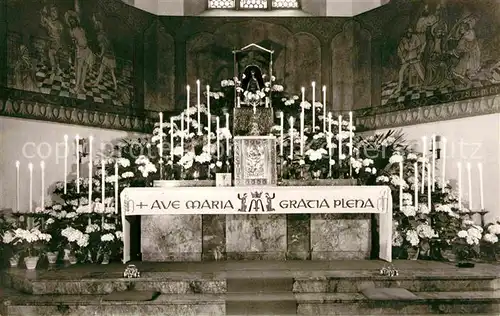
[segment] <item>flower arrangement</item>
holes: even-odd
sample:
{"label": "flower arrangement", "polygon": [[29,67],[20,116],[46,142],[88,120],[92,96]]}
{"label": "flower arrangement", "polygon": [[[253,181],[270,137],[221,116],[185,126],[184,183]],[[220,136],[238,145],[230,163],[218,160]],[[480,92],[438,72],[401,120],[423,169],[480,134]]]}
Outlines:
{"label": "flower arrangement", "polygon": [[480,248],[479,248],[481,237],[482,239],[483,228],[475,224],[472,220],[465,219],[462,223],[461,229],[453,240],[452,242],[459,262],[467,262],[476,258],[477,258],[480,252]]}
{"label": "flower arrangement", "polygon": [[17,228],[13,233],[13,238],[11,242],[17,249],[19,254],[23,256],[30,257],[34,257],[38,256],[43,253],[43,252],[51,239],[51,235],[42,232],[37,228],[27,229]]}
{"label": "flower arrangement", "polygon": [[495,261],[500,259],[500,217],[491,222],[484,226],[484,232],[482,242],[484,256],[489,259]]}

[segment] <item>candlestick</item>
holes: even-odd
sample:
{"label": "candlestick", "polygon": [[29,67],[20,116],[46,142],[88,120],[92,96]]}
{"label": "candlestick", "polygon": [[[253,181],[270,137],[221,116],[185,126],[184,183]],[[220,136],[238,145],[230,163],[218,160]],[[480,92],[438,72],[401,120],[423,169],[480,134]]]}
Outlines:
{"label": "candlestick", "polygon": [[218,116],[216,118],[216,143],[217,157],[217,161],[221,160],[220,159],[220,138],[219,134],[220,124],[220,120]]}
{"label": "candlestick", "polygon": [[483,168],[482,163],[478,163],[479,178],[480,190],[480,209],[482,212],[485,208],[484,207],[484,203],[483,178]]}
{"label": "candlestick", "polygon": [[[432,173],[428,172],[427,177],[427,195],[428,209],[431,210],[431,192],[432,188],[431,183],[431,174]],[[430,162],[429,165],[428,167],[430,167]]]}
{"label": "candlestick", "polygon": [[414,164],[414,205],[416,210],[418,210],[418,195],[419,187],[418,182],[419,184],[418,175],[418,164],[416,161]]}
{"label": "candlestick", "polygon": [[441,158],[442,162],[442,171],[441,169],[442,175],[442,190],[443,194],[445,192],[446,182],[446,155],[447,143],[447,139],[443,137],[442,138],[442,142],[443,146]]}
{"label": "candlestick", "polygon": [[76,179],[77,193],[80,193],[80,167],[79,148],[79,135],[77,135],[75,136],[76,144]]}
{"label": "candlestick", "polygon": [[434,134],[430,137],[432,137],[432,164],[431,168],[432,174],[432,190],[434,193],[435,189],[435,184],[436,178],[435,174],[436,168],[436,135]]}
{"label": "candlestick", "polygon": [[323,96],[323,101],[322,99],[323,107],[323,133],[326,133],[327,129],[326,131],[326,87],[325,84],[322,88]]}
{"label": "candlestick", "polygon": [[237,107],[240,108],[241,106],[241,101],[239,96],[238,95],[237,102]]}
{"label": "candlestick", "polygon": [[28,164],[29,174],[29,213],[32,213],[33,209],[32,210],[33,196],[33,164],[31,163]]}
{"label": "candlestick", "polygon": [[304,113],[301,113],[300,116],[300,155],[303,156],[304,154]]}
{"label": "candlestick", "polygon": [[293,134],[294,118],[292,115],[289,120],[290,128],[289,132],[290,140],[290,159],[293,160],[294,145]]}
{"label": "candlestick", "polygon": [[[226,137],[226,156],[229,157],[230,150],[230,146],[229,137]],[[226,127],[226,129],[230,130],[229,129],[229,113],[225,113]]]}
{"label": "candlestick", "polygon": [[[206,86],[207,100],[207,114],[210,114],[210,86],[208,85]],[[208,123],[210,122],[209,120]]]}
{"label": "candlestick", "polygon": [[314,135],[315,129],[315,94],[315,84],[314,80],[311,84],[312,88],[312,132]]}
{"label": "candlestick", "polygon": [[104,204],[105,198],[105,179],[106,173],[105,166],[106,162],[104,156],[101,161],[101,201],[103,209],[102,211],[104,212],[105,208],[105,202]]}
{"label": "candlestick", "polygon": [[339,164],[342,159],[342,117],[340,114],[338,117],[338,142],[339,160]]}
{"label": "candlestick", "polygon": [[63,190],[64,194],[67,194],[67,183],[68,165],[68,160],[67,162],[68,156],[68,135],[64,135],[64,153],[65,151],[64,158],[64,188]]}
{"label": "candlestick", "polygon": [[403,161],[399,162],[399,176],[400,180],[399,189],[399,204],[400,210],[402,210],[403,204]]}
{"label": "candlestick", "polygon": [[[423,153],[422,160],[423,158],[422,171],[422,179],[425,179],[426,158],[427,144],[427,138],[426,136],[422,136],[423,148]],[[425,181],[422,181],[421,192],[423,195],[425,188]]]}
{"label": "candlestick", "polygon": [[119,213],[118,212],[119,203],[118,202],[118,165],[115,161],[114,169],[115,171],[115,183],[114,188],[115,206],[115,214]]}
{"label": "candlestick", "polygon": [[174,121],[172,116],[170,119],[170,158],[172,161],[173,163],[174,159]]}
{"label": "candlestick", "polygon": [[15,164],[16,168],[16,212],[20,212],[20,174],[19,170],[20,166],[20,162],[18,161],[17,160]]}
{"label": "candlestick", "polygon": [[208,126],[207,124],[208,130],[207,128],[208,132],[207,139],[208,153],[211,154],[211,115],[209,112],[208,117]]}
{"label": "candlestick", "polygon": [[162,162],[163,154],[163,113],[161,112],[159,112],[159,153],[160,163]]}
{"label": "candlestick", "polygon": [[305,87],[301,87],[302,99],[302,101],[301,108],[302,106],[301,113],[303,113],[305,112],[304,104],[303,104],[305,101]]}
{"label": "candlestick", "polygon": [[186,86],[187,96],[186,114],[186,134],[187,136],[190,132],[190,86],[188,85]]}
{"label": "candlestick", "polygon": [[180,117],[181,123],[181,131],[180,136],[181,140],[181,157],[183,156],[184,152],[184,137],[185,133],[184,132],[185,128],[184,121],[184,112],[181,113],[181,119]]}
{"label": "candlestick", "polygon": [[201,108],[200,110],[201,104],[201,91],[200,80],[197,80],[197,115],[198,131],[198,135],[202,135],[201,126]]}
{"label": "candlestick", "polygon": [[89,190],[88,191],[88,196],[89,206],[91,209],[92,203],[92,194],[93,174],[93,158],[92,147],[93,137],[91,136],[89,136],[89,170],[88,175],[89,179],[88,180],[89,184],[88,185]]}
{"label": "candlestick", "polygon": [[468,197],[469,201],[468,206],[469,206],[469,210],[472,210],[472,184],[471,169],[471,165],[469,161],[466,166],[467,170],[468,182]]}
{"label": "candlestick", "polygon": [[283,157],[284,145],[284,114],[281,110],[280,115],[280,156]]}
{"label": "candlestick", "polygon": [[332,143],[332,114],[330,111],[328,114],[328,134],[327,141],[328,139],[327,145],[328,143],[329,154],[330,160],[332,157],[333,152]]}
{"label": "candlestick", "polygon": [[40,162],[41,174],[41,210],[44,211],[45,207],[45,162],[43,161]]}
{"label": "candlestick", "polygon": [[352,157],[353,149],[353,114],[351,110],[349,113],[349,156]]}
{"label": "candlestick", "polygon": [[459,162],[457,163],[458,171],[458,207],[460,211],[462,208],[462,167],[461,162]]}

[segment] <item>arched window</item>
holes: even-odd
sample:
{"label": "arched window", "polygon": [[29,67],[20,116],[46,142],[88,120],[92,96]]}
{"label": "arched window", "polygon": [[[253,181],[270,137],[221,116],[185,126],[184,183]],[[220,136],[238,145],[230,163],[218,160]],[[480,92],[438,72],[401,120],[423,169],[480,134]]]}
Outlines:
{"label": "arched window", "polygon": [[300,5],[299,0],[208,0],[208,9],[244,9],[258,9],[262,10],[271,9],[299,9]]}

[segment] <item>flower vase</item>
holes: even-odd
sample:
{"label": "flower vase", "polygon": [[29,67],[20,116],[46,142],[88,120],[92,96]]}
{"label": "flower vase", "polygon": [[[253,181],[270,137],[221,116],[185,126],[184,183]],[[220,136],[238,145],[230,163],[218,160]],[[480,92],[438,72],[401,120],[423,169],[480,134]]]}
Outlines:
{"label": "flower vase", "polygon": [[64,255],[63,260],[65,261],[69,261],[69,257],[71,253],[71,250],[69,249],[64,249]]}
{"label": "flower vase", "polygon": [[109,264],[110,257],[109,254],[105,253],[104,255],[103,253],[103,258],[101,264],[105,265]]}
{"label": "flower vase", "polygon": [[68,258],[70,264],[73,265],[77,263],[77,259],[75,255],[74,254],[70,254]]}
{"label": "flower vase", "polygon": [[417,260],[419,256],[420,249],[418,248],[414,248],[412,247],[407,249],[408,256],[408,260]]}
{"label": "flower vase", "polygon": [[24,260],[26,267],[26,269],[31,270],[35,270],[39,259],[39,257],[35,256],[28,256],[30,257],[25,257]]}
{"label": "flower vase", "polygon": [[9,260],[10,263],[10,267],[13,268],[17,267],[19,262],[20,257],[17,253],[16,255],[13,255]]}
{"label": "flower vase", "polygon": [[58,252],[47,252],[46,256],[47,256],[48,263],[51,264],[55,264],[57,260],[58,254]]}
{"label": "flower vase", "polygon": [[317,171],[312,171],[312,176],[314,180],[318,180],[320,178],[321,174],[321,170],[315,170]]}

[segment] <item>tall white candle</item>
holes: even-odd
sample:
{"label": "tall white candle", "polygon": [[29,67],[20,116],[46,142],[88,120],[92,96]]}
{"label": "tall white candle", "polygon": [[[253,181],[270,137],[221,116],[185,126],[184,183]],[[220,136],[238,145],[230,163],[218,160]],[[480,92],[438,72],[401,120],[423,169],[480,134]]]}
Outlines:
{"label": "tall white candle", "polygon": [[174,125],[174,121],[172,116],[170,119],[170,160],[174,160]]}
{"label": "tall white candle", "polygon": [[304,154],[304,115],[303,111],[300,115],[300,155],[303,156]]}
{"label": "tall white candle", "polygon": [[280,113],[280,156],[283,157],[284,145],[284,114],[282,110]]}
{"label": "tall white candle", "polygon": [[64,194],[67,194],[67,184],[68,166],[68,135],[64,135],[64,176],[64,186],[63,190]]}
{"label": "tall white candle", "polygon": [[432,137],[432,161],[431,159],[432,164],[431,168],[432,176],[432,184],[431,184],[433,193],[435,191],[436,171],[436,153],[437,155],[436,148],[436,135],[434,134],[430,137]]}
{"label": "tall white candle", "polygon": [[[229,157],[230,151],[230,142],[228,136],[226,139],[226,156]],[[229,129],[229,113],[225,113],[226,127],[226,129],[230,130]]]}
{"label": "tall white candle", "polygon": [[[431,174],[429,171],[427,174],[427,195],[428,209],[431,210],[431,192],[432,188],[431,183]],[[428,163],[428,167],[431,168],[430,163]]]}
{"label": "tall white candle", "polygon": [[201,104],[201,91],[200,80],[197,80],[197,115],[198,131],[198,135],[200,135],[202,134],[201,127],[201,108],[200,110]]}
{"label": "tall white candle", "polygon": [[416,161],[414,164],[414,205],[417,211],[419,204],[418,206],[419,188],[418,169],[418,164]]}
{"label": "tall white candle", "polygon": [[79,135],[77,135],[75,136],[76,146],[76,179],[77,193],[80,193],[80,163],[79,150],[79,146],[80,140]]}
{"label": "tall white candle", "polygon": [[353,151],[353,114],[351,110],[349,113],[349,156],[352,157]]}
{"label": "tall white candle", "polygon": [[469,206],[469,210],[471,210],[473,209],[472,194],[472,182],[471,169],[471,165],[469,161],[466,166],[467,170],[468,182],[468,197],[469,201],[468,206]]}
{"label": "tall white candle", "polygon": [[305,111],[304,104],[303,104],[305,101],[305,87],[303,87],[301,88],[302,98],[302,106],[301,113],[304,113]]}
{"label": "tall white candle", "polygon": [[428,137],[424,136],[422,138],[423,151],[422,155],[423,160],[422,167],[422,181],[421,192],[423,195],[425,188],[425,180],[424,182],[425,176],[425,171],[427,163],[426,162],[427,141],[427,138]]}
{"label": "tall white candle", "polygon": [[339,159],[339,164],[342,159],[342,123],[342,117],[340,114],[338,117],[338,143]]}
{"label": "tall white candle", "polygon": [[315,131],[316,121],[315,122],[316,117],[315,112],[315,102],[316,98],[315,93],[315,87],[316,83],[314,81],[311,83],[312,89],[312,132],[314,135]]}
{"label": "tall white candle", "polygon": [[161,112],[159,112],[159,154],[160,162],[162,161],[163,157],[163,113]]}
{"label": "tall white candle", "polygon": [[322,99],[323,107],[323,133],[326,133],[327,129],[326,128],[326,94],[326,86],[324,86],[322,87],[323,97],[323,101]]}
{"label": "tall white candle", "polygon": [[20,210],[20,169],[19,171],[20,166],[20,162],[18,161],[17,160],[15,164],[16,166],[16,212],[19,212]]}
{"label": "tall white candle", "polygon": [[190,87],[188,84],[186,87],[187,94],[186,117],[186,134],[189,134],[190,130],[190,93]]}
{"label": "tall white candle", "polygon": [[[208,85],[206,86],[207,100],[207,113],[209,116],[210,112],[210,86]],[[208,125],[210,122],[211,121],[208,121]]]}
{"label": "tall white candle", "polygon": [[208,120],[207,131],[208,129],[207,141],[208,153],[211,154],[211,131],[211,115],[212,114],[208,113]]}
{"label": "tall white candle", "polygon": [[93,143],[93,136],[89,136],[89,166],[88,175],[89,179],[88,190],[88,195],[89,207],[93,206],[92,205],[92,190],[93,178],[93,149],[92,151]]}
{"label": "tall white candle", "polygon": [[181,113],[181,119],[180,117],[181,123],[181,131],[180,135],[181,141],[180,139],[181,145],[180,143],[181,149],[181,157],[183,156],[184,152],[184,135],[186,134],[185,131],[184,116],[184,112]]}
{"label": "tall white candle", "polygon": [[461,162],[459,162],[457,163],[458,173],[458,207],[460,211],[462,208],[462,166]]}
{"label": "tall white candle", "polygon": [[403,161],[399,162],[399,176],[400,180],[399,189],[399,207],[401,211],[403,208],[403,162],[401,162]]}
{"label": "tall white candle", "polygon": [[442,174],[442,190],[443,194],[445,192],[446,182],[446,167],[447,143],[447,139],[443,137],[442,138],[442,144],[443,146],[441,158],[442,162],[441,172]]}
{"label": "tall white candle", "polygon": [[332,142],[332,114],[330,111],[328,114],[328,131],[327,142],[328,146],[329,158],[331,161],[333,153]]}
{"label": "tall white candle", "polygon": [[294,118],[292,115],[289,120],[290,127],[289,131],[290,143],[290,159],[293,160],[294,148],[293,130],[294,122]]}
{"label": "tall white candle", "polygon": [[118,206],[119,208],[118,199],[118,164],[115,162],[114,168],[115,172],[115,179],[114,188],[115,206],[115,214],[119,213],[118,212]]}
{"label": "tall white candle", "polygon": [[42,211],[45,209],[45,162],[43,161],[40,162],[41,174],[41,205],[40,207]]}
{"label": "tall white candle", "polygon": [[219,134],[220,124],[220,120],[218,116],[216,118],[216,143],[217,157],[217,161],[221,160],[220,159],[220,138]]}
{"label": "tall white candle", "polygon": [[32,213],[33,209],[32,210],[33,200],[33,164],[31,163],[28,164],[29,174],[29,213]]}
{"label": "tall white candle", "polygon": [[482,163],[479,162],[478,165],[479,176],[480,196],[480,205],[481,211],[485,209],[484,206],[484,197],[483,178],[483,168]]}
{"label": "tall white candle", "polygon": [[102,157],[101,164],[101,202],[102,204],[103,210],[104,212],[105,203],[104,205],[105,197],[105,188],[106,166],[106,161],[105,157]]}

